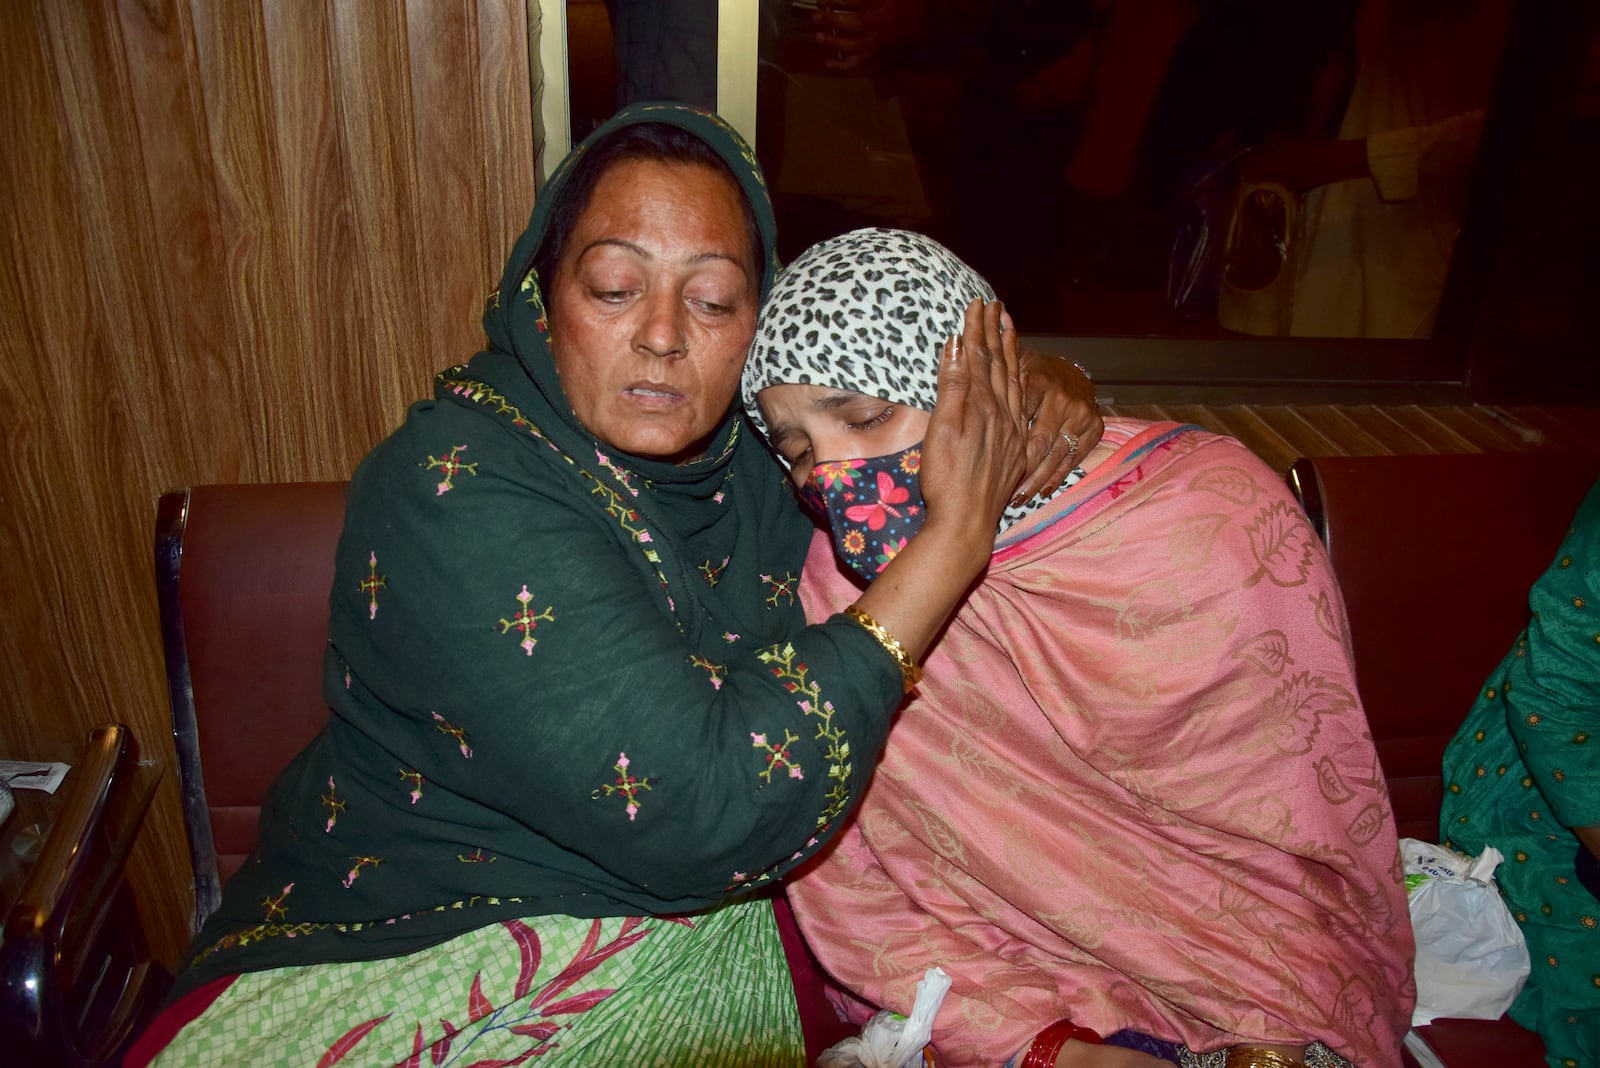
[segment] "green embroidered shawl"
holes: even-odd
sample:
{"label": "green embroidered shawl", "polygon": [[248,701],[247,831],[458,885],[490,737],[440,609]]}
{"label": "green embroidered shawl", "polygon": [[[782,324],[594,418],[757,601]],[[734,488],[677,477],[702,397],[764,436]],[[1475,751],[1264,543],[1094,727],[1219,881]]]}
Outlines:
{"label": "green embroidered shawl", "polygon": [[[333,588],[325,690],[333,715],[327,730],[284,772],[263,809],[261,843],[198,938],[183,988],[222,974],[290,964],[395,956],[511,916],[668,914],[702,909],[770,882],[816,851],[861,793],[901,696],[895,664],[859,626],[840,618],[807,628],[795,592],[810,532],[778,468],[732,405],[709,457],[681,467],[622,454],[594,440],[565,402],[550,354],[534,256],[578,150],[551,179],[484,315],[489,349],[438,378],[434,399],[414,405],[405,423],[363,461],[353,477]],[[725,159],[755,207],[767,261],[763,295],[773,278],[773,218],[752,152],[719,118],[683,106],[638,105],[614,117],[585,144],[631,122],[667,122],[696,132]]]}

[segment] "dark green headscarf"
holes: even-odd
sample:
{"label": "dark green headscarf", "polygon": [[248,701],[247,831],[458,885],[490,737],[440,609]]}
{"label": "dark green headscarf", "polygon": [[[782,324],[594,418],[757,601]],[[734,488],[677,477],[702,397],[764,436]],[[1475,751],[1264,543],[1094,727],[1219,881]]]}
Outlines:
{"label": "dark green headscarf", "polygon": [[[626,107],[598,128],[562,161],[539,196],[527,228],[515,244],[499,286],[483,316],[484,330],[493,348],[517,356],[565,426],[542,426],[546,435],[568,455],[577,455],[594,437],[576,418],[562,391],[549,346],[546,305],[551,279],[539,279],[533,265],[548,235],[550,219],[567,194],[571,177],[588,150],[624,128],[644,124],[662,124],[681,128],[699,137],[722,159],[749,204],[757,225],[761,263],[760,297],[765,300],[777,272],[775,221],[765,181],[754,153],[742,137],[719,116],[687,105],[663,102],[646,102]],[[653,480],[677,481],[685,472],[674,472],[670,463],[631,457],[629,466]],[[712,442],[731,446],[735,402]],[[575,434],[570,439],[560,431],[569,427]]]}

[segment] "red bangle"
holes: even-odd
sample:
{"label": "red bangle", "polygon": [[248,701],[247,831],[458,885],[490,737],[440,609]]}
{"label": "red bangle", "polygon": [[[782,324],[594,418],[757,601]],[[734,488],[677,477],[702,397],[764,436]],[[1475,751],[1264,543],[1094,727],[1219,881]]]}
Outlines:
{"label": "red bangle", "polygon": [[1019,1068],[1053,1068],[1058,1054],[1067,1041],[1074,1039],[1093,1044],[1100,1044],[1102,1040],[1100,1035],[1088,1028],[1079,1026],[1066,1019],[1062,1019],[1046,1027],[1034,1039],[1023,1058]]}

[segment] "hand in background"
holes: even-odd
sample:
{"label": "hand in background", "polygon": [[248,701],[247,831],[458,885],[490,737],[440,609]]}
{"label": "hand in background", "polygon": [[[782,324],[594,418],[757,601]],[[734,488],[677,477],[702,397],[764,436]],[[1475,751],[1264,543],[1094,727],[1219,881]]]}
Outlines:
{"label": "hand in background", "polygon": [[[1029,472],[1024,478],[1015,500],[1019,503],[1058,486],[1101,440],[1105,421],[1098,410],[1095,389],[1089,378],[1071,361],[1025,349],[1022,360],[1025,408],[1032,418],[1027,445]],[[1076,448],[1072,448],[1065,435],[1075,438]],[[1005,319],[1008,331],[1013,328],[1008,314]]]}
{"label": "hand in background", "polygon": [[840,72],[855,72],[892,46],[920,37],[927,26],[926,0],[821,0],[820,8],[811,15],[818,43],[836,57],[825,62],[828,69]]}

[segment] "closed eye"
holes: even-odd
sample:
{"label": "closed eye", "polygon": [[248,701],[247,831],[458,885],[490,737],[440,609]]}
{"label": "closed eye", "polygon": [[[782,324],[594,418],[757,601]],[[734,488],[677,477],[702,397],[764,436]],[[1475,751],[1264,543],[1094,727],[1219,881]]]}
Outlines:
{"label": "closed eye", "polygon": [[859,422],[847,422],[846,427],[852,431],[869,431],[881,426],[891,417],[895,410],[895,405],[888,405],[879,413],[866,420]]}

